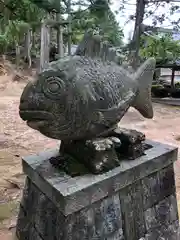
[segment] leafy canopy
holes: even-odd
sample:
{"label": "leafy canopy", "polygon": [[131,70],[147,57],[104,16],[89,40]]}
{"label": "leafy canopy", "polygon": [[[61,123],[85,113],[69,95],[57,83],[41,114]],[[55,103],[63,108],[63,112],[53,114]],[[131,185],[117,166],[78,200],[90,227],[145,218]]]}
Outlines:
{"label": "leafy canopy", "polygon": [[174,41],[171,34],[164,34],[166,35],[160,37],[157,35],[151,36],[153,37],[143,35],[141,38],[141,45],[140,52],[140,56],[144,58],[153,57],[155,57],[158,63],[174,63],[180,59],[180,41],[178,40]]}

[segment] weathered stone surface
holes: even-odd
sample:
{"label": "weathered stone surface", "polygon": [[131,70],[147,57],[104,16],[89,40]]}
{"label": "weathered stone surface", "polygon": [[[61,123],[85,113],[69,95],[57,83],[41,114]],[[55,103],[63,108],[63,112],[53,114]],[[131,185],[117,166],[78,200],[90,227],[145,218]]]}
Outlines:
{"label": "weathered stone surface", "polygon": [[169,200],[170,199],[166,198],[164,200],[158,203],[155,207],[156,211],[156,215],[158,223],[160,223],[160,225],[165,225],[165,226],[169,225],[171,221],[170,220],[170,211]]}
{"label": "weathered stone surface", "polygon": [[143,204],[144,210],[145,210],[151,207],[158,201],[157,198],[159,196],[160,192],[160,185],[158,175],[159,175],[158,172],[156,172],[152,174],[151,175],[144,178],[143,178],[141,182],[142,182],[143,193]]}
{"label": "weathered stone surface", "polygon": [[[53,203],[49,201],[49,200],[44,194],[40,194],[39,196],[39,200],[36,211],[32,220],[33,220],[34,224],[35,227],[42,236],[46,236],[47,239],[49,239],[53,236],[55,236],[56,227],[57,223],[56,219],[59,213]],[[61,215],[61,227],[63,227],[63,221],[64,219],[62,213]],[[59,234],[63,232],[59,229]]]}
{"label": "weathered stone surface", "polygon": [[144,213],[145,219],[146,229],[148,230],[154,228],[158,225],[158,222],[156,216],[156,212],[155,207],[154,207],[147,209]]}
{"label": "weathered stone surface", "polygon": [[143,192],[144,190],[143,199],[143,205],[145,210],[152,207],[154,205],[158,202],[162,200],[166,197],[170,195],[175,193],[175,184],[174,173],[173,164],[170,164],[168,167],[163,169],[148,176],[143,179],[142,180]]}
{"label": "weathered stone surface", "polygon": [[98,202],[98,203],[94,205],[95,219],[96,224],[94,225],[98,226],[98,231],[96,231],[99,237],[101,236],[102,237],[110,236],[116,232],[117,232],[122,229],[122,220],[121,211],[120,200],[118,194],[117,194],[113,196],[105,199],[101,202]]}
{"label": "weathered stone surface", "polygon": [[160,196],[159,200],[162,200],[164,196],[165,197],[166,197],[174,193],[175,191],[175,184],[174,171],[173,164],[171,164],[167,167],[169,168],[165,168],[160,171],[159,170],[159,175],[158,179],[159,177],[160,191],[159,196]]}
{"label": "weathered stone surface", "polygon": [[27,214],[24,209],[20,205],[19,212],[17,223],[16,234],[19,240],[28,239],[29,232],[31,227],[30,224],[30,220],[27,215]]}
{"label": "weathered stone surface", "polygon": [[166,198],[162,201],[158,203],[155,207],[156,209],[156,213],[157,219],[159,223],[168,225],[175,221],[177,221],[178,217],[178,214],[177,203],[175,195],[171,195],[170,197]]}
{"label": "weathered stone surface", "polygon": [[86,210],[82,210],[79,214],[72,215],[69,217],[68,218],[66,222],[65,239],[73,240],[84,239],[82,240],[88,239],[86,240],[95,239],[97,235],[96,232],[93,209],[84,209]]}
{"label": "weathered stone surface", "polygon": [[145,155],[135,160],[123,161],[120,166],[105,174],[97,175],[90,175],[90,174],[73,178],[63,172],[52,167],[48,159],[58,155],[58,150],[39,153],[38,155],[27,157],[23,159],[23,167],[24,171],[43,193],[45,193],[64,214],[67,215],[81,209],[105,197],[118,191],[126,186],[132,184],[135,180],[141,179],[167,166],[175,161],[177,157],[177,149],[171,146],[151,141],[146,142],[154,147],[147,150]]}
{"label": "weathered stone surface", "polygon": [[176,194],[172,195],[169,197],[169,201],[170,215],[170,221],[172,222],[177,221],[179,217],[178,214],[178,209],[176,195],[174,195]]}
{"label": "weathered stone surface", "polygon": [[135,183],[125,188],[121,191],[120,192],[120,197],[122,212],[124,223],[123,230],[124,228],[125,239],[131,240],[136,239],[138,239],[145,234],[145,229],[144,214],[142,206],[143,206],[142,189],[140,180]]}
{"label": "weathered stone surface", "polygon": [[154,239],[159,240],[179,240],[178,235],[179,223],[178,221],[174,221],[176,222],[172,222],[174,223],[170,225],[166,227],[167,226],[162,225],[156,228],[154,228],[148,232],[145,236],[144,240],[156,240]]}
{"label": "weathered stone surface", "polygon": [[30,240],[44,240],[41,236],[36,230],[33,226],[30,230],[30,231],[29,235],[27,239]]}
{"label": "weathered stone surface", "polygon": [[[81,240],[102,239],[112,239],[116,240],[123,239],[123,235],[121,213],[119,195],[117,194],[107,198],[102,201],[98,201],[95,205],[85,208],[80,211],[65,217],[53,203],[28,179],[26,181],[26,185],[24,190],[25,196],[22,201],[23,206],[27,207],[25,211],[22,206],[19,214],[18,223],[17,234],[19,237],[19,239],[29,239],[30,235],[35,236],[35,233],[38,237],[38,240],[42,239],[61,240],[76,240],[83,239]],[[28,204],[29,199],[31,202],[31,208]],[[29,198],[26,198],[27,191],[29,195],[30,194]]]}
{"label": "weathered stone surface", "polygon": [[175,195],[171,195],[160,202],[156,205],[151,208],[150,208],[145,211],[145,219],[147,232],[146,237],[145,239],[150,240],[157,239],[162,240],[160,239],[169,240],[174,239],[178,240],[177,236],[178,232],[179,223],[178,222],[178,215],[177,204]]}
{"label": "weathered stone surface", "polygon": [[155,228],[155,227],[164,225],[166,226],[170,225],[174,222],[178,220],[178,214],[177,203],[175,195],[171,195],[160,202],[154,206],[148,209],[144,212],[145,217],[146,227],[147,230]]}
{"label": "weathered stone surface", "polygon": [[107,240],[125,240],[124,235],[123,237],[123,232],[124,231],[120,230],[114,234],[113,235],[106,238],[104,239]]}
{"label": "weathered stone surface", "polygon": [[111,197],[107,198],[102,201],[97,202],[95,205],[89,208],[81,210],[81,211],[71,215],[66,218],[66,224],[64,232],[64,239],[71,240],[77,240],[81,239],[85,240],[98,239],[110,239],[113,237],[114,240],[119,240],[121,236],[123,238],[122,224],[120,204],[119,198],[118,194]]}

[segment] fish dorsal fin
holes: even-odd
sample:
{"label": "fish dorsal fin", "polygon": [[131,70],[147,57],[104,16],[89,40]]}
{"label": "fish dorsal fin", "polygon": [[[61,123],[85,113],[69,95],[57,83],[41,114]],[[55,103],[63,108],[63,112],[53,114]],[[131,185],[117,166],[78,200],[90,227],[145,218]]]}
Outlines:
{"label": "fish dorsal fin", "polygon": [[98,35],[91,35],[93,34],[89,32],[85,32],[84,36],[80,43],[79,44],[76,50],[75,55],[84,56],[94,57],[98,57],[100,56],[101,48],[101,37]]}
{"label": "fish dorsal fin", "polygon": [[102,39],[103,38],[99,35],[94,35],[93,33],[89,32],[85,32],[84,36],[82,40],[79,44],[74,55],[91,57],[92,58],[99,58],[105,61],[112,61],[116,62],[116,53],[115,48],[111,47],[107,42],[103,42]]}

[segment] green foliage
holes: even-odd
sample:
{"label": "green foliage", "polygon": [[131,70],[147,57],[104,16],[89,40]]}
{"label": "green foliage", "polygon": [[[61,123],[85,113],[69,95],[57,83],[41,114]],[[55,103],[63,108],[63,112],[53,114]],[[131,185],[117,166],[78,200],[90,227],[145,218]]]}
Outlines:
{"label": "green foliage", "polygon": [[8,44],[8,40],[6,36],[6,34],[0,34],[0,52],[4,52]]}
{"label": "green foliage", "polygon": [[74,43],[77,43],[82,36],[84,32],[88,29],[96,30],[102,37],[103,35],[103,39],[106,40],[113,45],[118,46],[122,45],[123,32],[121,28],[119,26],[115,18],[115,16],[111,10],[109,6],[109,3],[105,0],[95,0],[90,6],[89,8],[84,11],[80,9],[72,15],[72,30],[73,34],[72,39]]}
{"label": "green foliage", "polygon": [[23,38],[24,34],[29,26],[30,25],[22,21],[14,20],[8,20],[7,24],[4,29],[4,30],[0,35],[0,52],[2,52],[6,50],[8,46],[13,45],[19,44],[21,39]]}
{"label": "green foliage", "polygon": [[58,13],[62,13],[62,8],[59,0],[32,0],[30,1],[38,6],[38,8],[43,9],[48,12],[52,12],[53,11]]}
{"label": "green foliage", "polygon": [[24,21],[15,20],[13,21],[9,20],[8,23],[7,28],[6,26],[7,31],[6,29],[6,34],[11,43],[16,43],[20,42],[21,38],[24,36],[24,32],[26,32],[28,27],[29,27],[29,24],[24,22]]}
{"label": "green foliage", "polygon": [[99,18],[97,19],[105,19],[107,15],[110,11],[109,3],[105,0],[95,0],[90,6],[89,8],[90,14],[95,16]]}
{"label": "green foliage", "polygon": [[45,15],[45,14],[44,10],[40,9],[34,4],[33,4],[28,0],[8,0],[4,2],[6,3],[5,4],[0,2],[0,8],[3,13],[0,17],[0,53],[6,51],[8,47],[12,48],[16,45],[21,43],[24,38],[24,35],[30,27],[31,28],[35,31],[35,27],[30,23],[37,23],[41,21],[41,20]]}
{"label": "green foliage", "polygon": [[[55,10],[55,12],[65,13],[69,13],[68,0],[61,1],[56,0],[6,0],[2,2],[0,1],[0,18],[0,54],[7,52],[15,52],[16,48],[16,55],[21,56],[27,53],[28,46],[25,43],[25,33],[27,33],[28,29],[32,29],[33,41],[31,51],[31,56],[34,52],[36,56],[40,46],[40,29],[37,30],[37,27],[43,18],[47,18],[47,12],[50,11]],[[70,8],[71,16],[71,37],[72,43],[77,44],[82,38],[84,33],[88,28],[97,31],[103,38],[113,45],[120,46],[122,42],[123,33],[118,24],[113,13],[110,8],[108,0],[72,0],[72,6],[79,6],[79,9],[73,11],[72,7]],[[66,24],[63,38],[66,44],[68,41],[68,34],[65,34],[68,30],[68,26]],[[56,39],[56,31],[53,29],[52,40]],[[51,15],[51,19],[55,19],[57,15],[53,12]],[[62,20],[66,19],[65,15],[61,15]]]}
{"label": "green foliage", "polygon": [[[43,17],[45,12],[37,7],[36,5],[32,3],[28,0],[9,0],[5,1],[4,9],[4,13],[7,13],[8,11],[8,19],[11,20],[17,20],[26,22],[30,22],[39,21]],[[2,18],[6,16],[1,16],[0,18]]]}
{"label": "green foliage", "polygon": [[161,37],[155,36],[156,37],[145,36],[143,35],[141,39],[141,43],[140,56],[144,58],[153,57],[155,57],[157,61],[162,63],[165,62],[174,62],[179,58],[180,54],[180,41],[176,41],[172,39],[171,35],[166,34],[166,35]]}
{"label": "green foliage", "polygon": [[[44,16],[46,16],[45,10],[49,11],[53,9],[57,10],[57,8],[64,11],[64,6],[61,1],[61,7],[59,1],[55,0],[46,0],[48,1],[40,0],[7,0],[5,5],[1,6],[3,12],[4,10],[4,15],[0,15],[0,22],[2,19],[2,23],[0,23],[1,33],[1,41],[0,45],[4,45],[4,41],[6,44],[10,44],[14,42],[19,41],[27,29],[29,27],[33,27],[32,23],[40,22]],[[77,7],[79,3],[79,9],[72,14],[72,42],[77,44],[82,37],[86,29],[92,29],[96,30],[108,41],[114,45],[120,45],[122,42],[123,33],[115,19],[114,15],[110,9],[109,4],[106,0],[94,0],[96,1],[87,2],[89,6],[86,10],[81,10],[81,5],[85,4],[85,0],[81,3],[72,1],[72,5],[76,4]],[[63,1],[67,4],[65,0]],[[8,11],[8,15],[6,14]],[[33,30],[35,31],[35,27]]]}

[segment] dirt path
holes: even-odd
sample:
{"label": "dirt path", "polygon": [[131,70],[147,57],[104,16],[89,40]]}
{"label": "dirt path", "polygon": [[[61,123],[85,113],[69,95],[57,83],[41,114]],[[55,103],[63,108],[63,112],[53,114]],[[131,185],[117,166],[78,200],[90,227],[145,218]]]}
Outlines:
{"label": "dirt path", "polygon": [[[21,195],[21,189],[23,188],[24,178],[21,168],[21,156],[37,152],[37,151],[47,149],[56,146],[60,142],[49,139],[43,136],[39,133],[27,127],[23,121],[19,118],[18,111],[19,98],[25,83],[19,83],[11,82],[11,77],[0,77],[0,240],[7,240],[11,239],[11,232],[9,228],[14,229],[16,218],[15,219],[18,209],[18,205]],[[143,131],[148,138],[179,146],[180,144],[180,108],[170,107],[163,106],[159,104],[154,104],[154,108],[155,116],[153,120],[146,120],[137,112],[131,108],[121,122],[121,126],[132,128]],[[180,161],[178,160],[175,165],[177,192],[178,201],[180,199]]]}

